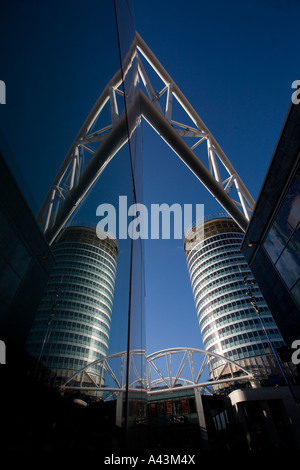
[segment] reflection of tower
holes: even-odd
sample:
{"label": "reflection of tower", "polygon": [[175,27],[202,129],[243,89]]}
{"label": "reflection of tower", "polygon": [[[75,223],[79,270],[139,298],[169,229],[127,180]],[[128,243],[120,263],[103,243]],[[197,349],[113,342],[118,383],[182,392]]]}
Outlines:
{"label": "reflection of tower", "polygon": [[[189,250],[186,249],[187,245],[185,239],[185,248],[189,272],[202,336],[205,349],[219,354],[237,362],[264,377],[278,371],[275,358],[270,353],[266,336],[248,295],[243,276],[247,276],[249,282],[254,279],[246,261],[240,250],[243,234],[238,226],[231,218],[223,217],[204,222],[204,241],[196,241],[194,246],[189,241]],[[284,342],[269,310],[258,287],[254,284],[252,291],[272,343],[276,347],[284,346]],[[222,360],[215,359],[211,364],[211,374],[218,374],[222,367]]]}
{"label": "reflection of tower", "polygon": [[[57,241],[51,246],[55,259],[55,263],[27,341],[27,352],[36,357],[51,376],[59,380],[70,375],[87,364],[107,354],[108,348],[116,271],[118,250],[116,241],[112,239],[101,240],[97,237],[95,229],[71,226],[65,229]],[[96,369],[91,372],[98,373]]]}

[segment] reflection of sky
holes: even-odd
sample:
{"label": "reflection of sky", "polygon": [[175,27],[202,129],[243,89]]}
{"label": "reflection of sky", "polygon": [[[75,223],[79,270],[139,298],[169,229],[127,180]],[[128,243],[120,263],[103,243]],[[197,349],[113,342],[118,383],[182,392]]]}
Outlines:
{"label": "reflection of sky", "polygon": [[300,230],[299,226],[300,216],[300,180],[298,172],[293,180],[273,225],[264,244],[264,246],[273,262],[290,290],[300,276]]}
{"label": "reflection of sky", "polygon": [[74,1],[69,0],[62,2],[55,0],[50,3],[31,0],[30,5],[20,0],[2,3],[0,22],[1,66],[1,79],[5,81],[7,90],[7,104],[0,107],[0,144],[9,158],[8,162],[16,175],[18,169],[23,180],[21,186],[35,213],[40,206],[51,183],[63,159],[82,124],[103,89],[112,76],[120,67],[113,3],[111,0],[101,0],[101,9],[98,0]]}
{"label": "reflection of sky", "polygon": [[289,245],[283,252],[276,264],[276,267],[280,273],[286,283],[288,288],[291,288],[296,281],[297,281],[300,276],[300,265],[299,248],[298,244],[298,251],[294,251],[290,245]]}
{"label": "reflection of sky", "polygon": [[285,245],[285,242],[275,228],[272,228],[269,233],[264,244],[264,246],[273,262],[274,263],[275,263],[283,249]]}

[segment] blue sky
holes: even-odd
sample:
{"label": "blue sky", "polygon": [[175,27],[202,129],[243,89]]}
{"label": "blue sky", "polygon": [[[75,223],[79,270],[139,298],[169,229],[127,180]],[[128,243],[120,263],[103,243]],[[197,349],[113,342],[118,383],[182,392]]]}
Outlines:
{"label": "blue sky", "polygon": [[[256,199],[273,153],[290,104],[292,82],[299,78],[298,25],[300,6],[298,0],[256,0],[249,2],[234,0],[222,1],[180,0],[135,0],[135,18],[137,30],[191,103],[229,158],[252,195]],[[1,145],[26,197],[35,213],[41,204],[63,158],[92,106],[111,77],[119,67],[119,61],[112,0],[63,1],[47,4],[33,0],[28,4],[15,0],[4,5],[0,21],[1,52],[0,77],[7,85],[7,104],[0,108]],[[181,240],[145,242],[146,328],[147,352],[174,346],[202,347],[201,338]],[[144,200],[147,205],[155,203],[205,204],[205,215],[223,211],[206,190],[147,124],[143,123]],[[97,205],[103,202],[103,194],[112,186],[123,195],[124,176],[117,158],[107,170],[94,196],[82,210],[79,218],[94,222]]]}
{"label": "blue sky", "polygon": [[[155,0],[147,8],[145,0],[136,2],[135,10],[137,29],[141,35],[193,106],[219,143],[243,180],[253,197],[257,198],[290,104],[291,83],[299,74],[299,61],[297,57],[298,30],[296,17],[300,10],[300,2],[269,0],[246,2],[234,1],[183,1],[162,2]],[[162,347],[183,346],[202,347],[193,298],[181,243],[177,240],[172,243],[149,241],[146,245],[146,287],[147,339],[149,352]],[[144,165],[147,176],[144,185],[146,200],[172,202],[205,203],[205,216],[223,210],[210,195],[164,143],[144,125]]]}

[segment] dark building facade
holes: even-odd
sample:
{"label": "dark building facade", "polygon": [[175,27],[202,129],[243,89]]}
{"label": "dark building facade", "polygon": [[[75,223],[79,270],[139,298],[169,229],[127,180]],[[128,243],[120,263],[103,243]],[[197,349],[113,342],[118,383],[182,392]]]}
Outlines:
{"label": "dark building facade", "polygon": [[2,155],[0,155],[0,322],[1,340],[6,343],[8,357],[11,362],[13,356],[17,356],[17,351],[23,351],[26,339],[29,332],[44,289],[54,262],[54,258],[43,236],[27,203]]}
{"label": "dark building facade", "polygon": [[300,339],[300,157],[300,105],[291,105],[257,201],[256,206],[247,230],[241,249],[256,279],[275,320],[286,343],[290,344],[296,339]]}

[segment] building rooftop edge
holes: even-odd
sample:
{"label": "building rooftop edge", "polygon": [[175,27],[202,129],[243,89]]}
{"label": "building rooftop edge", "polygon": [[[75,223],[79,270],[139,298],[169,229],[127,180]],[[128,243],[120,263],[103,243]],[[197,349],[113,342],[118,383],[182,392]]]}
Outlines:
{"label": "building rooftop edge", "polygon": [[[191,251],[200,243],[209,238],[218,234],[224,233],[228,233],[232,231],[244,234],[242,230],[238,225],[230,216],[222,216],[219,217],[208,218],[200,223],[194,227],[190,227],[186,232],[183,240],[186,257],[188,257]],[[195,238],[189,238],[188,235],[195,232]],[[189,247],[186,246],[189,242]],[[209,227],[212,230],[208,230]]]}

